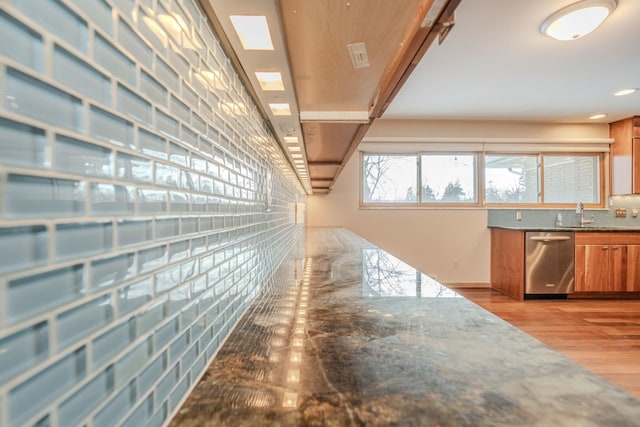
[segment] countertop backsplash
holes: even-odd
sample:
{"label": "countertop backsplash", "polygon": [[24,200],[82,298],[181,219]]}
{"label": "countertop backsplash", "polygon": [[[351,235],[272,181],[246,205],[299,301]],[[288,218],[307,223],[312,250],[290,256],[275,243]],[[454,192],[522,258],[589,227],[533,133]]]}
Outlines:
{"label": "countertop backsplash", "polygon": [[[489,209],[488,214],[488,226],[521,227],[555,227],[558,213],[562,215],[562,226],[567,227],[577,226],[579,222],[575,209],[531,209],[514,207],[502,209]],[[620,195],[609,197],[609,209],[584,209],[584,217],[589,219],[593,216],[594,222],[589,226],[598,227],[630,227],[635,228],[640,227],[640,213],[635,219],[632,215],[633,208],[640,210],[640,195]],[[615,209],[627,209],[625,218],[615,218]],[[517,220],[517,212],[521,212],[521,220]]]}

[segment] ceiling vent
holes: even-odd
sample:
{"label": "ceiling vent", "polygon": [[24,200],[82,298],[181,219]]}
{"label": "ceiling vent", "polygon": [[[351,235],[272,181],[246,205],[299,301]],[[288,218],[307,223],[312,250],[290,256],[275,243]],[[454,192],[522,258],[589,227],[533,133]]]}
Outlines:
{"label": "ceiling vent", "polygon": [[353,65],[354,69],[366,68],[370,66],[367,52],[366,47],[364,41],[359,43],[353,43],[347,45]]}

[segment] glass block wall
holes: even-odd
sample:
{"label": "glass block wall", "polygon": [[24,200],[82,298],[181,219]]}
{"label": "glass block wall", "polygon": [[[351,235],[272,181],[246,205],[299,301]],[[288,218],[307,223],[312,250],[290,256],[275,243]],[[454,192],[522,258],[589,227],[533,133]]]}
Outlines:
{"label": "glass block wall", "polygon": [[158,426],[166,424],[238,319],[301,234],[304,224],[295,224],[295,204],[304,202],[303,190],[213,34],[196,0],[0,0],[0,329],[0,426]]}

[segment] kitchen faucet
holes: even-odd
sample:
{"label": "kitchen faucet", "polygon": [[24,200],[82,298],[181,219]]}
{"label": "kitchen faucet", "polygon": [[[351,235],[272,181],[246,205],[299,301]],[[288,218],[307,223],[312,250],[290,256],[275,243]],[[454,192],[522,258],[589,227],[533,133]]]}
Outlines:
{"label": "kitchen faucet", "polygon": [[585,219],[584,216],[584,206],[582,202],[578,202],[576,208],[576,214],[580,217],[579,221],[579,225],[582,226],[586,224],[590,224],[594,222],[594,216],[592,215],[590,219]]}

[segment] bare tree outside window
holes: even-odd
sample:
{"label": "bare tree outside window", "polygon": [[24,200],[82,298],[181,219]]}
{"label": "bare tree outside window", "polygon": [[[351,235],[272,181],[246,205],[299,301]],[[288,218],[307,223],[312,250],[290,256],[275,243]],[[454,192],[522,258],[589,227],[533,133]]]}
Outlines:
{"label": "bare tree outside window", "polygon": [[413,202],[417,201],[417,190],[416,186],[417,168],[417,156],[413,155],[363,155],[362,171],[363,175],[363,202],[391,203]]}

